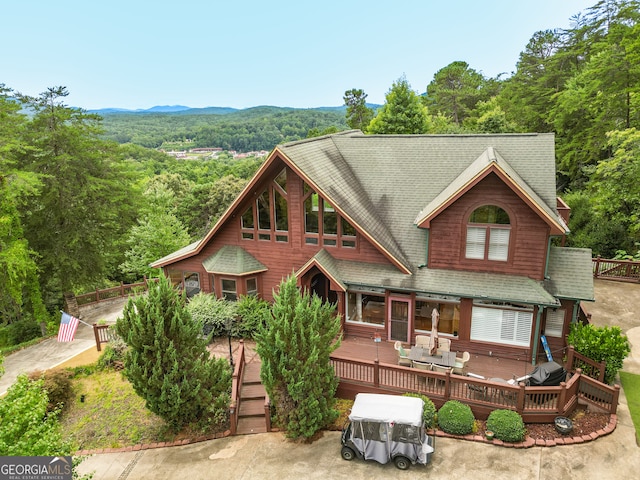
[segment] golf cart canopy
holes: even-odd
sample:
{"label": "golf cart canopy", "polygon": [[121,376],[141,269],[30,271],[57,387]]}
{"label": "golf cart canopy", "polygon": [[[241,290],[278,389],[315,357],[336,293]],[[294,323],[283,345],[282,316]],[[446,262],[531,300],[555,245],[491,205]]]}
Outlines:
{"label": "golf cart canopy", "polygon": [[422,426],[423,406],[423,400],[415,397],[400,396],[379,394],[357,393],[349,418],[352,421],[380,422],[391,423],[404,424],[418,427]]}

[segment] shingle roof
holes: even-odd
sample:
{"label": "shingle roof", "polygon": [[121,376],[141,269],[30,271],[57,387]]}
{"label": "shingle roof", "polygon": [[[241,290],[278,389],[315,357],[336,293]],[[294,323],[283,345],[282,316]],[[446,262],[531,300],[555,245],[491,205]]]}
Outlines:
{"label": "shingle roof", "polygon": [[204,260],[202,263],[207,272],[216,274],[239,275],[244,275],[266,271],[267,267],[242,248],[237,246],[225,245],[214,254]]}
{"label": "shingle roof", "polygon": [[185,255],[195,252],[200,242],[200,239],[162,258],[155,261],[150,266],[156,268],[172,262],[172,260],[177,259]]}
{"label": "shingle roof", "polygon": [[324,196],[343,212],[351,222],[371,235],[386,252],[411,271],[415,271],[417,265],[425,263],[425,231],[414,226],[415,217],[461,176],[468,167],[490,148],[496,150],[517,176],[518,183],[534,194],[544,209],[557,217],[555,179],[555,147],[553,134],[446,135],[364,135],[357,130],[340,134],[286,144],[278,147],[288,160],[307,176]]}
{"label": "shingle roof", "polygon": [[547,290],[555,296],[559,298],[578,300],[594,301],[593,265],[591,253],[591,249],[552,247],[550,251],[548,270]]}
{"label": "shingle roof", "polygon": [[395,290],[453,297],[461,297],[526,304],[557,306],[558,302],[544,287],[542,283],[523,276],[420,268],[412,275],[403,274],[391,265],[383,265],[341,260],[332,257],[331,267],[334,275],[338,276],[343,283],[353,288],[363,287],[370,288],[382,287]]}

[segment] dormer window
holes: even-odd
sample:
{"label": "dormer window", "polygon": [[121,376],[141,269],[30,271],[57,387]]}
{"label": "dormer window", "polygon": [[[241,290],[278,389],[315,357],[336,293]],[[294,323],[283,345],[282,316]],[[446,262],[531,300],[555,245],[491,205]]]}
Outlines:
{"label": "dormer window", "polygon": [[494,205],[485,205],[474,210],[470,216],[467,224],[466,245],[466,258],[471,259],[500,261],[507,261],[508,259],[511,224],[509,216],[506,211],[499,207]]}

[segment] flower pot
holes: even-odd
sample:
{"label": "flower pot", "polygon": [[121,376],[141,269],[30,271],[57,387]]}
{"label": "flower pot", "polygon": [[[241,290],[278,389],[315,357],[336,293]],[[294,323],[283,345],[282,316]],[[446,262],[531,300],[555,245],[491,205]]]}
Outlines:
{"label": "flower pot", "polygon": [[494,433],[491,431],[486,431],[485,434],[486,439],[491,441],[492,440],[494,439]]}
{"label": "flower pot", "polygon": [[555,427],[558,432],[564,435],[569,434],[573,429],[573,423],[569,418],[561,416],[557,416],[554,421]]}

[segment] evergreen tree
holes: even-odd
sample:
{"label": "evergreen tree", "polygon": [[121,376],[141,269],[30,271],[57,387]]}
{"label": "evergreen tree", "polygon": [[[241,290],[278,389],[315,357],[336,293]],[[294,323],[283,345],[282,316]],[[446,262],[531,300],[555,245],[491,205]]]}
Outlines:
{"label": "evergreen tree", "polygon": [[404,75],[394,83],[385,98],[385,104],[381,107],[376,116],[370,123],[366,133],[372,134],[418,134],[427,133],[430,129],[429,115],[427,109],[423,104],[419,96],[411,88]]}
{"label": "evergreen tree", "polygon": [[365,131],[370,122],[374,116],[374,111],[366,105],[367,93],[366,95],[362,89],[352,89],[345,92],[343,99],[347,108],[346,111],[346,120],[347,124],[350,128]]}
{"label": "evergreen tree", "polygon": [[24,98],[27,105],[35,113],[25,129],[24,139],[30,148],[19,153],[18,169],[39,175],[42,181],[40,195],[21,209],[24,231],[30,247],[39,255],[38,267],[47,274],[40,277],[42,294],[47,306],[52,307],[60,302],[63,293],[78,288],[93,287],[116,269],[121,261],[121,240],[135,220],[134,201],[137,197],[130,173],[120,161],[117,145],[100,140],[99,117],[65,106],[61,100],[69,94],[65,87],[55,87],[35,98]]}
{"label": "evergreen tree", "polygon": [[192,319],[185,306],[185,296],[176,292],[167,278],[162,277],[157,283],[150,286],[148,295],[130,299],[116,325],[117,332],[129,346],[125,359],[125,374],[135,390],[145,401],[148,409],[162,418],[176,431],[186,425],[196,423],[201,427],[223,420],[228,404],[231,385],[231,375],[228,363],[223,359],[210,358],[206,345],[206,339],[202,337],[200,325]]}
{"label": "evergreen tree", "polygon": [[334,407],[338,381],[330,361],[330,355],[340,344],[340,321],[334,314],[335,306],[321,301],[318,296],[311,297],[308,292],[301,293],[297,287],[295,277],[291,276],[281,283],[272,308],[273,318],[267,326],[260,329],[256,337],[258,353],[261,359],[261,379],[275,406],[277,423],[283,426],[289,438],[309,438],[336,419],[337,413]]}

